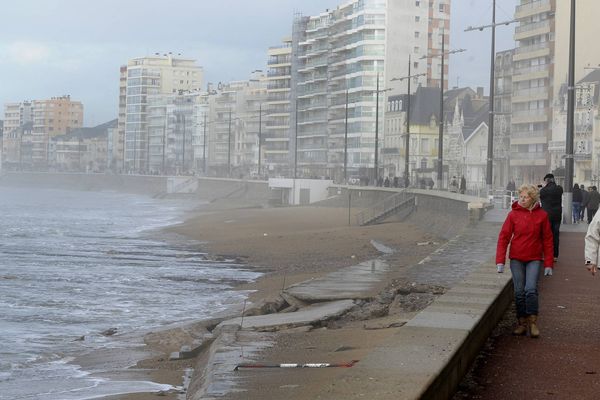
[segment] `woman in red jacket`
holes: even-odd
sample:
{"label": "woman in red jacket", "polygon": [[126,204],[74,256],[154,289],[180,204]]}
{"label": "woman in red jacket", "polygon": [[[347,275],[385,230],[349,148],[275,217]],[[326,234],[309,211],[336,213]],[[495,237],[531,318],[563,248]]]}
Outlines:
{"label": "woman in red jacket", "polygon": [[518,201],[514,203],[503,225],[498,238],[496,257],[497,271],[503,273],[507,248],[510,243],[509,259],[514,288],[516,309],[518,324],[512,334],[519,335],[526,334],[528,325],[531,338],[539,338],[539,330],[537,326],[538,306],[538,296],[537,283],[542,263],[543,261],[545,276],[551,276],[553,264],[553,237],[547,213],[539,205],[539,189],[532,185],[522,185],[518,190],[519,196]]}

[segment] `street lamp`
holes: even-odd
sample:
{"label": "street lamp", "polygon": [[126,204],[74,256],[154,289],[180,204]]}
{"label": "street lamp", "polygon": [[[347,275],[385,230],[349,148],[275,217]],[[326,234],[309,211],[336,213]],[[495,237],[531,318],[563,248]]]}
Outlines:
{"label": "street lamp", "polygon": [[404,77],[391,78],[391,81],[398,81],[407,80],[407,97],[406,120],[406,132],[405,155],[405,170],[404,177],[405,187],[408,187],[409,181],[409,157],[410,153],[409,149],[410,145],[410,110],[411,102],[410,104],[411,90],[411,79],[426,75],[426,73],[422,73],[411,75],[411,57],[409,54],[408,65],[408,75]]}
{"label": "street lamp", "polygon": [[490,75],[489,104],[488,142],[487,147],[487,157],[486,180],[488,195],[491,195],[493,184],[493,148],[494,126],[494,100],[495,84],[494,80],[495,68],[495,28],[499,25],[508,25],[518,21],[516,20],[511,20],[498,23],[495,22],[496,10],[496,0],[493,0],[492,15],[492,24],[475,27],[469,26],[464,32],[476,30],[483,31],[484,28],[491,28],[492,32],[491,41],[491,52]]}
{"label": "street lamp", "polygon": [[575,71],[575,17],[576,11],[575,0],[571,0],[570,21],[569,61],[568,76],[567,120],[566,143],[565,178],[565,189],[564,194],[566,220],[569,224],[572,220],[572,194],[574,165],[573,153],[574,141],[574,120],[575,98],[575,83],[574,79]]}
{"label": "street lamp", "polygon": [[444,29],[442,29],[442,47],[441,52],[433,55],[426,55],[420,58],[441,57],[440,89],[440,98],[439,117],[438,122],[439,126],[438,149],[437,182],[438,190],[442,190],[443,176],[443,169],[442,165],[443,159],[443,111],[444,77],[444,66],[445,56],[466,51],[465,49],[460,49],[449,51],[445,51],[445,40]]}
{"label": "street lamp", "polygon": [[379,78],[379,72],[377,73],[376,92],[376,104],[375,127],[375,143],[374,166],[374,170],[375,186],[378,182],[379,171],[378,156],[378,138],[379,116],[379,93],[389,91],[393,89],[389,88],[385,89],[380,89],[379,84],[380,79]]}

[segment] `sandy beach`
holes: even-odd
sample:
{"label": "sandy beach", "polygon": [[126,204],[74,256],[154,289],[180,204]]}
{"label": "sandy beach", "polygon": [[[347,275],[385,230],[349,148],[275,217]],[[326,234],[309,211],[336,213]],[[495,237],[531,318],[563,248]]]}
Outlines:
{"label": "sandy beach", "polygon": [[[384,256],[374,245],[373,241],[393,249],[395,253],[385,256],[387,261],[394,264],[397,271],[420,260],[444,242],[411,222],[391,222],[365,227],[349,226],[347,208],[323,207],[256,208],[229,208],[223,204],[221,208],[213,206],[208,210],[197,212],[183,224],[168,228],[168,230],[199,241],[201,246],[211,257],[236,259],[265,273],[258,281],[241,286],[239,290],[253,290],[248,301],[255,303],[275,296],[285,286],[321,276],[337,269]],[[326,329],[318,329],[310,332],[293,330],[278,335],[272,348],[265,350],[265,356],[275,361],[280,353],[285,352],[287,358],[309,362],[312,355],[319,352],[330,354],[333,361],[359,358],[394,330],[385,328],[412,317],[414,310],[400,309],[394,315],[368,322],[372,325],[368,328],[364,321],[347,321]],[[198,360],[168,361],[169,352],[179,351],[181,344],[188,344],[202,327],[198,324],[155,332],[145,337],[150,356],[138,363],[131,373],[146,375],[152,381],[180,387],[187,369],[198,365]],[[312,379],[316,388],[321,380],[328,381],[337,373],[333,368],[316,376],[307,372],[307,379]],[[109,397],[110,400],[133,400],[148,399],[151,394],[142,393]],[[178,399],[176,391],[160,394],[166,399]],[[342,342],[350,350],[339,353],[333,352]],[[252,398],[247,392],[235,398]],[[388,284],[399,277],[391,274]]]}

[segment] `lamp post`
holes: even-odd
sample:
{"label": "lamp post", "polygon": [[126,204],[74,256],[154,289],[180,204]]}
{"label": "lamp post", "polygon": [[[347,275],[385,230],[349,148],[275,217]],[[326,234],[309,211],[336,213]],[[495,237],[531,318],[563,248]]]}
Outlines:
{"label": "lamp post", "polygon": [[492,23],[493,24],[475,27],[469,26],[464,32],[475,30],[483,31],[484,28],[491,28],[492,32],[491,41],[490,81],[489,98],[489,116],[488,129],[487,152],[486,182],[488,194],[489,196],[491,194],[493,187],[493,149],[494,127],[494,108],[495,78],[495,28],[499,25],[508,25],[517,21],[518,20],[513,20],[496,23],[495,19],[496,15],[496,0],[493,0],[492,13]]}
{"label": "lamp post", "polygon": [[231,175],[231,129],[232,117],[231,119],[232,112],[233,111],[229,110],[229,115],[228,134],[228,176],[230,179]]}
{"label": "lamp post", "polygon": [[459,49],[445,52],[445,39],[444,30],[442,27],[442,47],[441,52],[434,55],[426,55],[420,58],[441,57],[440,89],[440,96],[439,115],[438,122],[439,126],[438,143],[438,154],[437,177],[437,181],[438,190],[442,190],[443,180],[443,134],[444,130],[443,114],[444,72],[445,56],[465,51],[465,49]]}
{"label": "lamp post", "polygon": [[379,82],[379,72],[377,73],[376,92],[376,104],[375,127],[375,143],[374,166],[374,170],[375,186],[378,182],[379,172],[378,155],[379,151],[378,146],[378,139],[379,117],[379,93],[388,91],[393,89],[389,88],[385,89],[380,89]]}
{"label": "lamp post", "polygon": [[344,183],[348,184],[347,183],[347,153],[348,145],[347,147],[348,141],[348,102],[349,94],[348,89],[346,89],[345,98],[345,124],[344,145]]}
{"label": "lamp post", "polygon": [[411,99],[410,101],[411,93],[411,79],[426,75],[426,73],[422,73],[411,75],[411,57],[409,54],[408,65],[408,75],[404,77],[392,78],[391,81],[398,81],[407,80],[407,94],[406,117],[406,131],[405,154],[405,165],[404,178],[405,186],[408,187],[410,174],[409,176],[410,136],[410,115]]}
{"label": "lamp post", "polygon": [[206,130],[207,124],[207,115],[205,110],[203,121],[203,172],[205,176],[206,174],[206,144],[207,138],[206,134],[207,134]]}
{"label": "lamp post", "polygon": [[570,21],[569,59],[568,78],[567,117],[566,146],[564,202],[566,206],[565,209],[566,220],[568,224],[572,222],[572,196],[574,161],[573,157],[574,127],[575,90],[574,74],[575,64],[575,17],[576,11],[575,0],[571,0]]}

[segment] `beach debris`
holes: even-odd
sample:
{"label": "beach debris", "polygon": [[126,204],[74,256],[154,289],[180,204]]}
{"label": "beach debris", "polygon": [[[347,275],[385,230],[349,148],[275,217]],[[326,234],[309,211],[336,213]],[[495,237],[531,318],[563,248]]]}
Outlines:
{"label": "beach debris", "polygon": [[424,242],[417,242],[417,246],[436,245],[439,243],[432,241],[426,241]]}
{"label": "beach debris", "polygon": [[350,346],[346,346],[344,345],[335,349],[334,352],[338,352],[345,351],[354,350],[355,348]]}
{"label": "beach debris", "polygon": [[351,254],[351,258],[354,259],[357,257],[353,254],[352,256]]}
{"label": "beach debris", "polygon": [[263,363],[242,363],[235,366],[234,371],[241,369],[248,368],[311,368],[329,368],[333,367],[346,368],[350,368],[360,360],[351,360],[350,362],[334,363],[283,363],[279,364]]}
{"label": "beach debris", "polygon": [[380,252],[386,254],[392,254],[396,251],[395,250],[377,241],[373,240],[370,241],[370,242],[373,247]]}
{"label": "beach debris", "polygon": [[562,309],[566,309],[566,307],[561,305],[558,305],[557,308]]}
{"label": "beach debris", "polygon": [[117,333],[117,328],[113,328],[115,327],[111,328],[110,328],[102,332],[101,331],[101,335],[106,336],[111,336]]}
{"label": "beach debris", "polygon": [[263,236],[266,237],[269,235],[267,233],[263,233]]}
{"label": "beach debris", "polygon": [[75,341],[85,341],[85,335],[83,335],[79,337],[75,339],[73,340]]}

